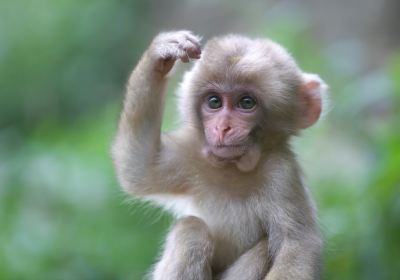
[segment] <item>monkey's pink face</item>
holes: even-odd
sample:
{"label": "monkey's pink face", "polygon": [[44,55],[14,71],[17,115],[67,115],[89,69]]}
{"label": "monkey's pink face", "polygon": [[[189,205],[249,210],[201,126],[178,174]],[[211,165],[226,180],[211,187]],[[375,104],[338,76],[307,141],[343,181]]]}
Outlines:
{"label": "monkey's pink face", "polygon": [[222,160],[230,160],[234,161],[238,159],[246,153],[253,143],[252,134],[255,128],[259,114],[259,105],[255,96],[247,93],[217,93],[213,92],[206,95],[202,101],[201,108],[202,123],[204,128],[206,144],[204,152],[207,154],[211,154]]}

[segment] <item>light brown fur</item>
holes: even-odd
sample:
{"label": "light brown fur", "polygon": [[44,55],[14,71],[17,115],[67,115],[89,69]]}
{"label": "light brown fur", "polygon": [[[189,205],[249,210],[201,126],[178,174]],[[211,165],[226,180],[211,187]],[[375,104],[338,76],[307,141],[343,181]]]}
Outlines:
{"label": "light brown fur", "polygon": [[[317,93],[319,97],[327,88],[319,77],[303,74],[289,54],[281,47],[272,41],[264,39],[254,39],[233,35],[213,39],[207,43],[201,58],[185,76],[179,92],[179,105],[182,126],[174,132],[160,133],[166,75],[178,58],[187,63],[188,58],[200,58],[199,38],[186,31],[158,35],[136,67],[130,78],[118,132],[113,147],[113,157],[119,180],[123,188],[134,196],[161,204],[181,218],[168,235],[163,255],[152,273],[152,279],[181,280],[200,279],[245,280],[319,279],[321,240],[318,230],[314,204],[302,181],[301,171],[288,142],[291,136],[297,134],[300,128],[311,125],[319,105],[312,99],[313,108],[302,102],[303,87],[309,82],[318,83]],[[235,164],[227,163],[217,167],[201,153],[205,141],[199,109],[199,94],[205,90],[220,88],[228,90],[233,87],[241,87],[255,91],[262,100],[263,117],[254,147]]]}

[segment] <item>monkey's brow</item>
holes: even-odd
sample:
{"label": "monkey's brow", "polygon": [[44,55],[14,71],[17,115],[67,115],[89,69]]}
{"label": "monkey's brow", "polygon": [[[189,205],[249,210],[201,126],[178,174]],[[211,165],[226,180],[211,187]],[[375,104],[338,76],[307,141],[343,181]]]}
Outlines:
{"label": "monkey's brow", "polygon": [[201,92],[206,93],[214,91],[219,92],[223,92],[227,90],[227,89],[226,85],[223,84],[216,81],[205,81],[207,82],[199,87],[200,91]]}
{"label": "monkey's brow", "polygon": [[221,88],[224,86],[219,83],[215,81],[207,81],[207,85],[214,88]]}
{"label": "monkey's brow", "polygon": [[207,81],[207,84],[203,87],[203,91],[205,92],[209,91],[228,92],[240,91],[244,90],[248,88],[246,85],[242,85],[238,83],[225,81],[226,82],[211,81]]}
{"label": "monkey's brow", "polygon": [[242,93],[242,92],[251,93],[258,96],[262,94],[259,88],[254,86],[243,84],[236,82],[222,82],[222,83],[215,81],[207,81],[205,85],[203,85],[200,89],[201,92],[206,93],[212,92],[223,93],[235,92]]}

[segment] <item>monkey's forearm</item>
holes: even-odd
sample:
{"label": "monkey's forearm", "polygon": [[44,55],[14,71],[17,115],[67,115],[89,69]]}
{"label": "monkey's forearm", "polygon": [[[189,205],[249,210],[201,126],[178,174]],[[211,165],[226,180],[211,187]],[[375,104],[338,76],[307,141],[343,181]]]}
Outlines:
{"label": "monkey's forearm", "polygon": [[207,226],[201,219],[192,216],[184,218],[178,221],[169,234],[166,243],[165,250],[159,262],[156,266],[152,274],[152,280],[211,280],[211,272],[210,261],[212,257],[214,248],[214,242]]}
{"label": "monkey's forearm", "polygon": [[151,48],[145,52],[142,58],[132,73],[128,81],[127,88],[121,120],[122,129],[126,128],[133,130],[137,134],[145,133],[150,130],[156,130],[158,131],[161,125],[161,120],[163,108],[163,94],[166,82],[166,79],[164,75],[157,70],[163,62],[151,52]]}
{"label": "monkey's forearm", "polygon": [[303,238],[307,241],[283,240],[282,246],[274,260],[272,266],[265,279],[266,280],[290,280],[294,279],[299,280],[315,280],[320,279],[320,253],[322,244],[321,239],[316,235],[312,234]]}
{"label": "monkey's forearm", "polygon": [[159,150],[163,107],[163,101],[164,89],[166,82],[166,78],[155,70],[160,62],[151,53],[149,48],[145,53],[131,75],[128,82],[124,105],[120,120],[118,136],[117,137],[125,139],[125,144],[129,150],[125,152],[133,153],[138,161],[134,163],[149,163],[154,157]]}
{"label": "monkey's forearm", "polygon": [[[163,88],[166,82],[164,78],[155,70],[157,61],[146,51],[142,58],[132,73],[129,79],[123,109],[120,120],[118,132],[113,148],[113,155],[115,163],[120,180],[123,185],[131,184],[136,177],[144,173],[155,157],[159,149],[163,99]],[[134,170],[129,167],[135,166]]]}
{"label": "monkey's forearm", "polygon": [[266,237],[260,241],[253,247],[237,259],[222,275],[218,280],[240,280],[244,279],[249,280],[260,280],[264,278],[267,272],[269,263],[268,250],[268,243]]}

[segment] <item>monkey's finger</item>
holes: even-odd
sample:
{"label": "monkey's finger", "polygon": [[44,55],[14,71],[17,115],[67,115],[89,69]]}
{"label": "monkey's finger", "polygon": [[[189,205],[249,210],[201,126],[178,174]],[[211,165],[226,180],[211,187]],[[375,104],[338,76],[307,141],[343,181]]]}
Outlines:
{"label": "monkey's finger", "polygon": [[201,53],[201,46],[200,44],[201,38],[197,36],[193,35],[192,36],[188,36],[186,39],[192,44],[193,44],[196,50],[200,53]]}
{"label": "monkey's finger", "polygon": [[179,59],[183,62],[186,63],[190,61],[189,57],[185,50],[184,50],[182,46],[178,46],[180,47],[174,48],[174,55],[175,59]]}
{"label": "monkey's finger", "polygon": [[201,57],[201,53],[196,52],[189,50],[187,52],[189,58],[194,59],[200,59]]}
{"label": "monkey's finger", "polygon": [[201,52],[199,49],[191,47],[187,48],[185,50],[188,56],[191,58],[197,59],[200,58]]}
{"label": "monkey's finger", "polygon": [[186,53],[180,57],[181,61],[185,63],[188,63],[190,61],[189,57]]}
{"label": "monkey's finger", "polygon": [[190,42],[196,46],[196,48],[200,49],[201,47],[200,42],[202,38],[196,35],[193,35],[191,32],[187,37],[186,39],[190,41]]}
{"label": "monkey's finger", "polygon": [[189,57],[189,58],[193,58],[197,59],[200,58],[201,50],[194,44],[190,41],[189,40],[185,40],[185,41],[181,43],[181,46],[186,53]]}

